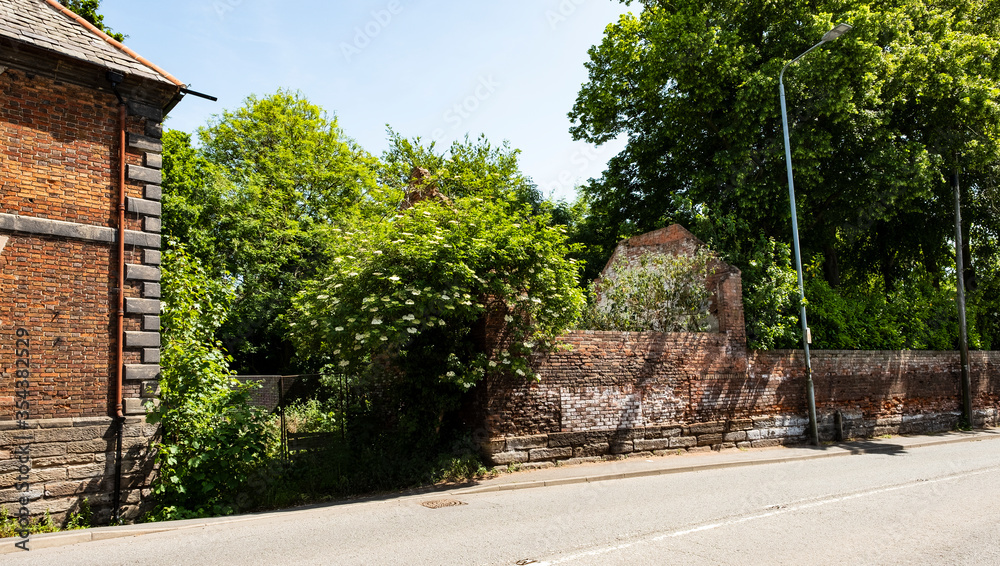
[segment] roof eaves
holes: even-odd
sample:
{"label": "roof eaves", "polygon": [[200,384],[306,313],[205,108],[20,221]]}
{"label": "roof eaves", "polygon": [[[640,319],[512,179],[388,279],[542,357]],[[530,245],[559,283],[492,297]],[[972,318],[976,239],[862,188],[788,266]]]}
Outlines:
{"label": "roof eaves", "polygon": [[166,71],[149,61],[132,50],[108,35],[80,16],[59,3],[58,0],[45,0],[45,2],[65,15],[80,24],[114,48],[126,54],[170,82],[179,87],[184,88],[186,85]]}

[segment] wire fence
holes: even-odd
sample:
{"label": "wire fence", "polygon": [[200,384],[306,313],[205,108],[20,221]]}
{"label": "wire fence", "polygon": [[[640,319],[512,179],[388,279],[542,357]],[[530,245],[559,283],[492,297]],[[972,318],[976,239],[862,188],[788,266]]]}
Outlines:
{"label": "wire fence", "polygon": [[250,402],[252,406],[260,407],[279,416],[281,449],[284,456],[303,450],[318,450],[335,437],[343,439],[346,433],[345,426],[346,406],[350,396],[347,385],[346,376],[327,376],[337,386],[338,392],[334,397],[339,423],[339,431],[309,432],[300,431],[290,426],[286,416],[287,407],[295,403],[315,398],[315,386],[310,387],[307,378],[319,377],[319,374],[300,374],[298,375],[237,375],[236,379],[243,383],[256,383],[260,385],[251,390]]}

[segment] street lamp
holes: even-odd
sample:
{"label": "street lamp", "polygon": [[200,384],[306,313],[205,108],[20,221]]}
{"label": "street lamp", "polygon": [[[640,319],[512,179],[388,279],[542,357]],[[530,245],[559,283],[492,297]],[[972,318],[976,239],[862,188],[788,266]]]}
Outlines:
{"label": "street lamp", "polygon": [[803,274],[800,249],[791,155],[783,78],[786,69],[812,51],[825,43],[835,40],[853,28],[850,24],[841,23],[825,34],[819,42],[794,59],[785,64],[779,75],[780,102],[783,130],[791,213],[794,249],[800,295],[801,311],[801,320],[806,368],[806,388],[808,403],[810,436],[813,444],[818,446],[819,442],[816,413],[814,387],[812,378],[809,346],[810,336],[807,320],[804,292]]}

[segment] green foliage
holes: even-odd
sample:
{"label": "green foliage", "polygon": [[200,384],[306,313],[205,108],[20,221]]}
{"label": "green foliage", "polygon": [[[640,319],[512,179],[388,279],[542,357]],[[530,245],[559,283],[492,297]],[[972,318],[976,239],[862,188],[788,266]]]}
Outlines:
{"label": "green foliage", "polygon": [[224,514],[233,511],[231,502],[251,473],[265,461],[272,438],[264,411],[249,405],[250,387],[237,381],[228,367],[229,360],[213,333],[224,320],[234,293],[230,281],[210,278],[196,259],[192,258],[181,244],[171,242],[163,257],[163,309],[161,317],[164,341],[161,353],[163,370],[160,378],[161,404],[150,413],[149,420],[163,424],[163,439],[157,449],[158,472],[153,490],[159,506],[153,517],[158,520]]}
{"label": "green foliage", "polygon": [[291,432],[309,433],[318,432],[334,432],[340,429],[342,416],[340,415],[336,403],[329,400],[325,401],[317,399],[308,399],[294,402],[285,408],[285,420],[287,430]]}
{"label": "green foliage", "polygon": [[347,228],[331,228],[326,236],[327,251],[334,259],[322,276],[305,284],[296,299],[292,335],[305,365],[331,367],[333,371],[349,375],[349,387],[356,393],[348,414],[348,437],[359,447],[391,444],[406,453],[433,453],[453,429],[450,420],[461,405],[462,395],[486,376],[506,373],[528,377],[528,355],[560,334],[578,316],[583,300],[576,281],[577,264],[565,256],[571,249],[561,228],[551,226],[548,214],[536,214],[513,195],[498,198],[460,197],[447,204],[428,199],[387,219],[357,216]]}
{"label": "green foliage", "polygon": [[[577,266],[564,255],[570,250],[561,229],[550,226],[546,215],[533,215],[531,209],[512,200],[463,197],[449,205],[426,200],[386,221],[361,217],[348,231],[333,227],[328,234],[328,247],[335,260],[322,278],[309,282],[295,300],[297,319],[292,330],[303,356],[317,356],[345,371],[359,371],[382,356],[400,357],[417,345],[432,345],[433,356],[420,363],[438,379],[468,389],[498,365],[524,375],[528,372],[527,357],[534,347],[554,338],[578,316],[582,299],[576,284]],[[501,339],[489,341],[481,331],[477,337],[472,328],[486,317],[495,317],[502,328]]]}
{"label": "green foliage", "polygon": [[93,512],[89,502],[89,498],[84,498],[80,503],[77,511],[71,513],[67,521],[66,530],[71,530],[91,528],[93,519]]}
{"label": "green foliage", "polygon": [[642,253],[638,258],[622,260],[612,266],[612,270],[605,279],[600,279],[591,286],[591,299],[583,323],[585,328],[601,330],[677,332],[704,332],[709,330],[709,303],[711,295],[704,282],[710,274],[709,264],[713,255],[703,247],[692,256]]}
{"label": "green foliage", "polygon": [[235,282],[236,300],[218,333],[241,373],[280,373],[297,371],[285,333],[285,316],[301,281],[313,277],[329,258],[323,253],[320,232],[343,216],[357,213],[381,215],[386,211],[373,205],[387,201],[375,179],[379,163],[342,132],[335,119],[297,93],[280,90],[266,97],[249,96],[240,108],[224,112],[198,131],[201,149],[193,149],[189,135],[170,131],[164,136],[164,233],[185,242],[189,249],[216,278],[228,271]]}
{"label": "green foliage", "polygon": [[[574,138],[601,143],[627,134],[628,147],[612,159],[603,177],[584,187],[593,227],[588,238],[608,252],[616,240],[676,222],[690,227],[706,221],[736,222],[744,226],[711,247],[744,272],[748,321],[767,319],[770,306],[749,296],[775,278],[749,264],[762,241],[790,242],[790,223],[777,82],[783,65],[816,43],[836,22],[852,22],[854,30],[790,67],[785,75],[803,257],[824,256],[822,276],[843,299],[873,292],[870,283],[875,276],[886,295],[925,271],[936,286],[953,277],[953,201],[947,177],[959,170],[962,178],[964,231],[974,241],[965,251],[968,279],[987,279],[983,269],[992,269],[999,216],[988,212],[991,199],[996,202],[995,164],[1000,161],[1000,71],[1000,14],[995,3],[966,0],[932,3],[909,0],[891,3],[793,0],[789,2],[729,0],[710,3],[682,0],[667,3],[647,0],[639,18],[627,14],[606,29],[604,41],[590,50],[589,76],[570,114]],[[755,332],[763,344],[787,342],[789,325],[771,321]],[[996,301],[976,294],[970,283],[971,309],[996,313]],[[975,321],[982,336],[991,322],[987,316]],[[712,232],[693,230],[704,238]]]}
{"label": "green foliage", "polygon": [[[932,278],[915,270],[913,278],[900,284],[887,296],[873,280],[868,289],[839,293],[832,289],[819,273],[822,257],[815,258],[807,270],[806,295],[808,299],[808,314],[814,349],[869,349],[892,350],[910,349],[927,350],[953,350],[958,348],[958,327],[954,284],[935,288]],[[974,326],[970,327],[969,340],[971,349],[985,346]]]}
{"label": "green foliage", "polygon": [[451,198],[476,196],[484,198],[502,196],[512,197],[536,208],[543,202],[535,184],[520,171],[518,160],[519,150],[511,148],[506,141],[499,146],[493,146],[483,134],[473,142],[467,135],[464,141],[455,141],[445,153],[439,154],[434,151],[434,141],[427,147],[422,146],[420,138],[407,139],[390,129],[388,131],[390,147],[382,156],[381,180],[387,186],[403,190],[410,182],[411,173],[414,167],[426,169],[431,176],[428,182]]}
{"label": "green foliage", "polygon": [[[18,537],[21,527],[16,516],[10,515],[6,507],[0,506],[0,538]],[[60,530],[57,526],[53,524],[50,514],[47,510],[43,519],[35,519],[30,522],[26,530],[31,534],[36,534],[56,532]]]}
{"label": "green foliage", "polygon": [[109,27],[104,24],[104,16],[98,13],[100,6],[100,0],[60,0],[61,4],[82,17],[87,21],[103,32],[119,42],[123,42],[127,36],[120,33],[115,32]]}

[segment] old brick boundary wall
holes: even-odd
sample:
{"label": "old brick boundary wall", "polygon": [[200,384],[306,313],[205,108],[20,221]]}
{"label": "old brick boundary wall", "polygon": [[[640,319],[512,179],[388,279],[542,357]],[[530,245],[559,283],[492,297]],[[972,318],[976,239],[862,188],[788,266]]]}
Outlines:
{"label": "old brick boundary wall", "polygon": [[[806,441],[807,416],[803,352],[796,350],[751,352],[746,347],[740,270],[715,259],[706,286],[711,293],[715,332],[685,333],[574,331],[561,337],[562,347],[533,360],[540,382],[501,377],[487,380],[476,390],[476,426],[486,430],[485,455],[496,465],[548,466],[554,461],[580,462],[634,455],[660,455],[674,452],[775,446]],[[957,352],[903,351],[811,351],[820,440],[945,431],[956,427],[960,416],[959,357]],[[1000,352],[970,352],[975,427],[996,426],[1000,417]],[[674,225],[620,242],[602,275],[614,269],[615,263],[647,253],[691,254],[704,244],[681,226]]]}
{"label": "old brick boundary wall", "polygon": [[[505,379],[485,383],[485,427],[491,437],[485,450],[494,464],[548,465],[554,461],[582,462],[626,455],[660,455],[685,451],[762,447],[805,442],[807,424],[802,353],[798,351],[747,352],[721,334],[574,331],[561,338],[565,347],[535,360],[541,382]],[[834,414],[840,411],[846,438],[944,431],[956,427],[960,412],[958,352],[900,351],[812,351],[820,440],[835,439]],[[1000,406],[1000,352],[970,352],[976,427],[997,426]]]}

